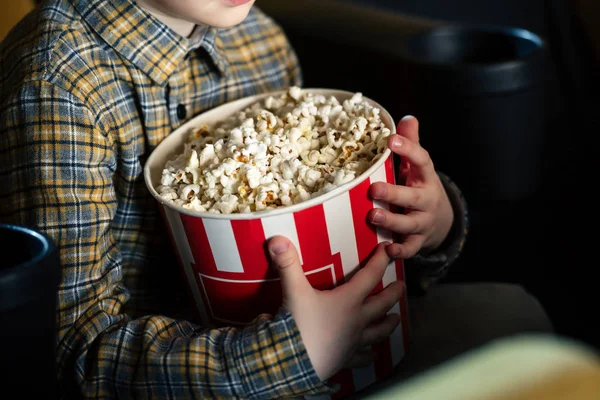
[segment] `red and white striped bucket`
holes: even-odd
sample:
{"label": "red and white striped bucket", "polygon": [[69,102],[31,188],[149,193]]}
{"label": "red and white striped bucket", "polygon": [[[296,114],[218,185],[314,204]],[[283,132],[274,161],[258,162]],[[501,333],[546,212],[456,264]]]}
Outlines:
{"label": "red and white striped bucket", "polygon": [[[144,173],[147,186],[160,205],[203,324],[207,326],[241,325],[249,322],[262,313],[276,313],[281,304],[281,287],[276,270],[270,268],[265,249],[266,240],[276,235],[283,235],[292,241],[297,247],[306,276],[313,286],[319,289],[329,289],[343,283],[345,277],[353,274],[361,262],[366,259],[379,242],[395,240],[388,231],[375,228],[367,222],[367,213],[374,207],[388,208],[387,204],[374,201],[368,195],[370,184],[380,181],[391,183],[395,182],[392,156],[390,150],[363,174],[352,181],[320,197],[295,205],[268,211],[227,215],[197,212],[181,208],[163,201],[154,188],[158,186],[165,162],[180,153],[191,129],[205,124],[209,126],[269,95],[277,95],[279,92],[249,97],[225,104],[198,116],[177,129],[154,150],[146,162]],[[328,382],[340,384],[340,391],[331,398],[340,398],[361,390],[385,377],[404,356],[409,338],[407,299],[405,295],[390,311],[401,315],[402,322],[389,338],[376,346],[377,361],[369,367],[341,371]],[[375,291],[379,291],[395,280],[404,280],[404,268],[401,260],[389,264],[382,280]],[[313,93],[334,96],[342,101],[353,96],[351,92],[323,89],[304,89]],[[396,132],[392,118],[379,104],[367,99],[381,110],[381,118],[391,131]]]}

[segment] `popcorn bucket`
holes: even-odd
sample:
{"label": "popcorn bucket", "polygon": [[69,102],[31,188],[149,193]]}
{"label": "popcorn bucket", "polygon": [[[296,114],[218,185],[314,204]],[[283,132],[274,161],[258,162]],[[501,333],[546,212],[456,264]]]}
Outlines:
{"label": "popcorn bucket", "polygon": [[[155,188],[159,185],[165,163],[181,152],[191,129],[205,125],[210,126],[268,96],[282,94],[277,92],[248,97],[219,106],[192,119],[169,135],[150,155],[144,169],[145,182],[150,192],[158,202],[173,242],[202,322],[205,326],[214,327],[231,325],[240,326],[250,322],[261,313],[276,313],[281,304],[282,292],[278,274],[270,265],[265,249],[266,240],[280,234],[291,240],[298,250],[306,277],[316,289],[329,289],[341,284],[352,275],[379,242],[395,240],[388,231],[376,229],[367,220],[367,214],[373,207],[388,208],[387,204],[373,201],[368,194],[369,186],[376,181],[395,183],[392,153],[389,149],[365,172],[353,180],[325,194],[298,204],[271,210],[240,214],[216,214],[189,210],[168,202],[161,198]],[[363,389],[385,377],[405,354],[409,338],[407,299],[405,295],[389,312],[400,313],[402,321],[390,337],[373,347],[379,357],[373,365],[363,368],[343,370],[330,379],[330,383],[339,384],[340,390],[331,398],[341,398]],[[382,280],[374,292],[381,290],[395,280],[404,280],[404,266],[399,259],[388,266]],[[324,89],[303,89],[313,93],[336,97],[340,102],[351,97],[353,93],[344,91]],[[379,104],[364,98],[379,109],[382,120],[391,131],[395,132],[394,120]]]}

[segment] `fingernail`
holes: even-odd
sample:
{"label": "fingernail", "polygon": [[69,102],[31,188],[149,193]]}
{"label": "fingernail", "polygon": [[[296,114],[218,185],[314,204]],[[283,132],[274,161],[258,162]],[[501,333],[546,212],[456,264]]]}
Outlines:
{"label": "fingernail", "polygon": [[372,222],[376,224],[379,224],[383,222],[384,221],[384,217],[383,212],[379,211],[375,211],[372,218]]}
{"label": "fingernail", "polygon": [[279,242],[270,246],[270,252],[274,255],[278,255],[282,253],[287,250],[289,246],[289,242]]}
{"label": "fingernail", "polygon": [[394,137],[393,139],[392,137],[391,144],[392,150],[396,150],[402,147],[403,143],[403,142],[400,137]]}
{"label": "fingernail", "polygon": [[407,115],[405,116],[400,120],[403,121],[411,119],[414,119],[415,117],[411,115]]}

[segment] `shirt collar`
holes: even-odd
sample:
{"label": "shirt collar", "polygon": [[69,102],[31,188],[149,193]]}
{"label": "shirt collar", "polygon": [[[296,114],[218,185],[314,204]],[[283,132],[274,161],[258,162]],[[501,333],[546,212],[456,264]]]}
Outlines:
{"label": "shirt collar", "polygon": [[224,51],[220,37],[219,37],[217,28],[200,25],[196,25],[193,32],[187,40],[188,42],[188,51],[193,51],[199,48],[203,48],[209,55],[212,59],[216,66],[223,75],[226,75],[229,67],[229,63]]}
{"label": "shirt collar", "polygon": [[125,58],[135,65],[159,85],[165,85],[187,53],[201,47],[205,49],[222,74],[226,74],[228,66],[227,59],[221,53],[219,46],[216,46],[218,29],[210,27],[196,27],[190,38],[185,38],[177,34],[164,24],[130,0],[70,0],[83,18],[105,41]]}

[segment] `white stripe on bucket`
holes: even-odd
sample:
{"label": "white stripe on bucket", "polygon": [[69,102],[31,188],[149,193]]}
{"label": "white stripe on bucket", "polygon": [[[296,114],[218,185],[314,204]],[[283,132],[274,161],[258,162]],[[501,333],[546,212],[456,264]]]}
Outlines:
{"label": "white stripe on bucket", "polygon": [[188,285],[191,289],[194,299],[198,306],[197,308],[200,314],[201,320],[204,326],[211,326],[202,297],[200,292],[192,265],[195,263],[180,215],[178,212],[163,206],[170,228],[182,262],[185,275],[188,281]]}
{"label": "white stripe on bucket", "polygon": [[295,246],[298,251],[301,265],[303,263],[303,259],[295,223],[294,216],[292,213],[263,218],[261,220],[265,237],[267,240],[277,235],[281,235],[289,239]]}
{"label": "white stripe on bucket", "polygon": [[206,233],[214,258],[217,270],[224,272],[243,273],[244,270],[231,224],[230,220],[224,220],[205,218],[203,221]]}
{"label": "white stripe on bucket", "polygon": [[340,253],[344,276],[351,276],[355,271],[359,265],[359,260],[358,251],[356,245],[356,239],[352,217],[352,211],[349,192],[346,192],[324,203],[324,210],[331,250],[332,254]]}
{"label": "white stripe on bucket", "polygon": [[[370,180],[371,184],[377,182],[381,182],[386,183],[387,181],[386,176],[387,178],[385,163],[371,175]],[[392,234],[388,229],[376,228],[379,243],[386,241],[388,242],[392,242],[393,238]],[[385,210],[389,210],[389,205],[385,202],[377,200],[373,201],[374,208],[380,208]]]}
{"label": "white stripe on bucket", "polygon": [[384,288],[388,286],[391,283],[397,280],[397,276],[395,266],[395,261],[393,260],[387,265],[386,269],[382,278],[382,283]]}

